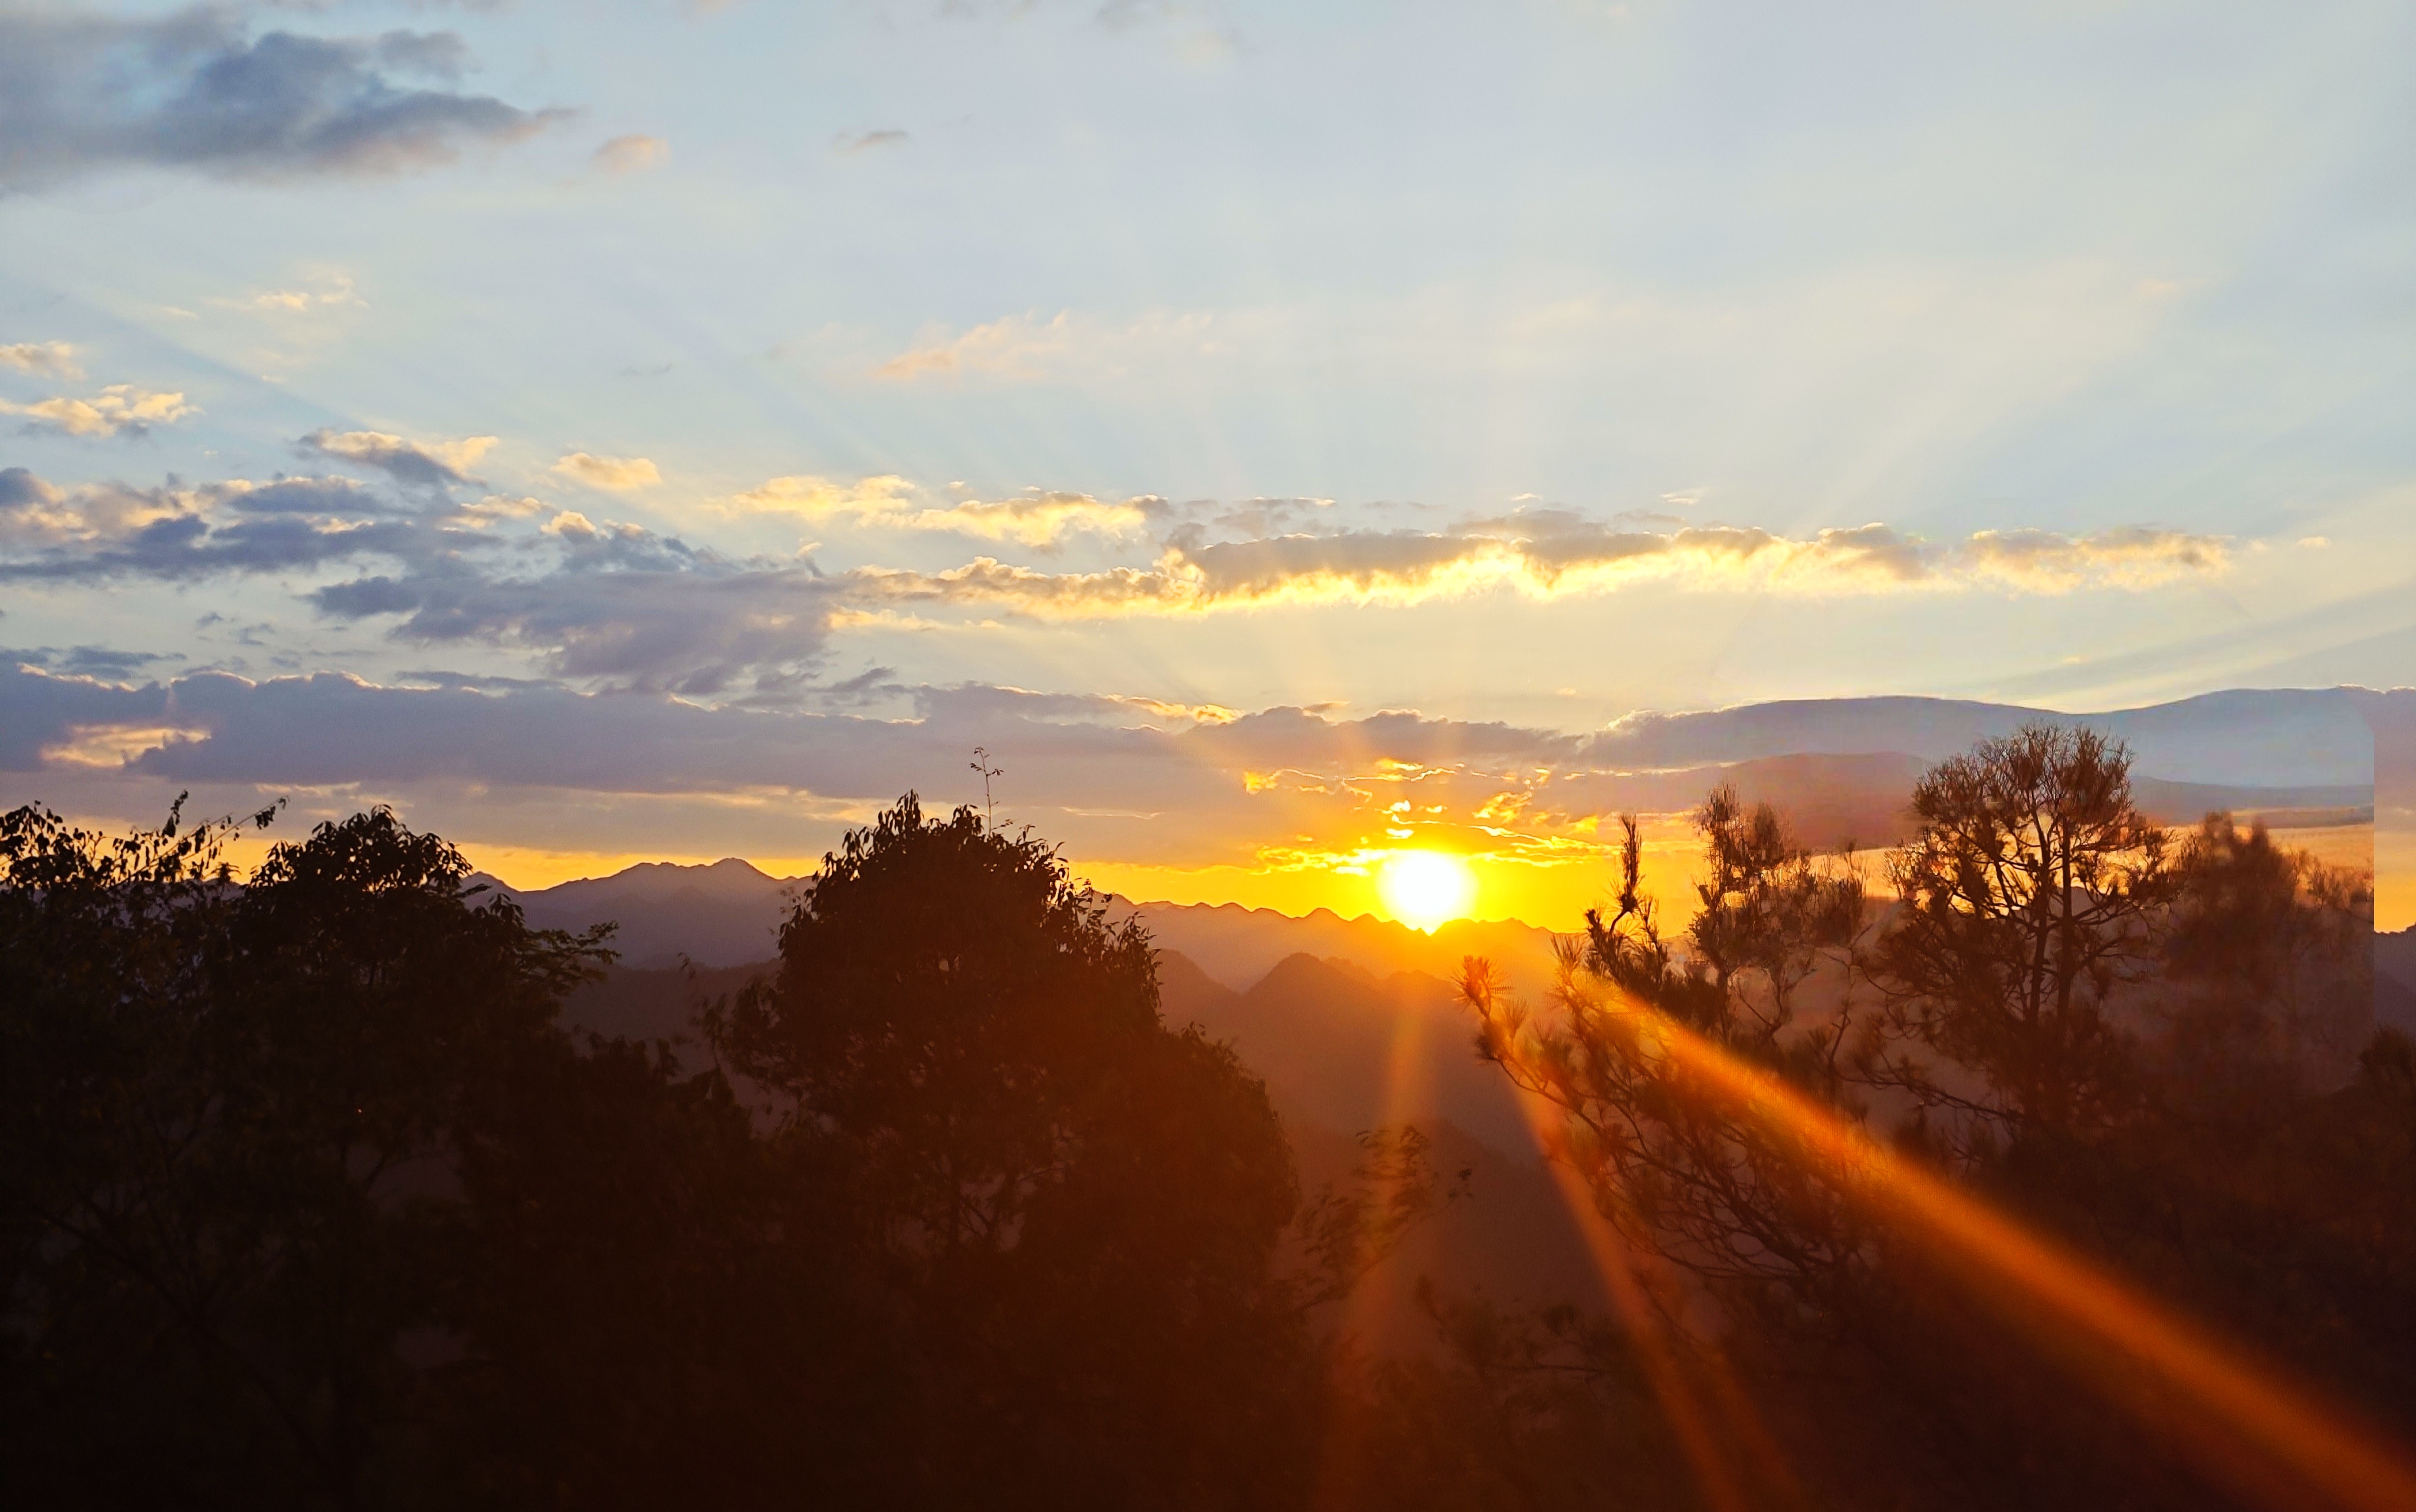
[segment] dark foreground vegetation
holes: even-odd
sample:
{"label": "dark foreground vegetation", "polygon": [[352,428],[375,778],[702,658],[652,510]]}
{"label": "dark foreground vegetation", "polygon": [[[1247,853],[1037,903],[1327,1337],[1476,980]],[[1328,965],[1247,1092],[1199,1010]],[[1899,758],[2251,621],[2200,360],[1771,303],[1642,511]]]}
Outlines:
{"label": "dark foreground vegetation", "polygon": [[1715,792],[1698,816],[1715,862],[1699,919],[1667,940],[1642,899],[1632,831],[1626,891],[1571,948],[1549,999],[1530,1011],[1472,962],[1466,984],[1477,1050],[1558,1113],[1556,1152],[1597,1225],[1620,1309],[1605,1318],[1428,1294],[1435,1342],[1422,1357],[1374,1359],[1348,1335],[1350,1291],[1447,1193],[1414,1130],[1370,1130],[1356,1184],[1305,1195],[1263,1088],[1228,1049],[1161,1019],[1150,941],[1109,925],[1045,844],[903,802],[830,858],[782,937],[780,971],[702,1015],[690,1051],[572,1035],[559,1007],[609,956],[607,938],[532,930],[444,844],[379,811],[319,829],[239,881],[217,863],[221,826],[97,837],[28,808],[0,817],[0,1494],[17,1506],[1983,1507],[2318,1505],[2357,1490],[2296,1474],[2034,1287],[1929,1232],[1937,1214],[1883,1176],[1934,1182],[2178,1318],[2387,1462],[2416,1426],[2416,1053],[2371,1024],[2362,886],[2217,818],[2180,845],[2138,817],[2120,750],[2038,729],[1932,771],[1882,909],[1852,866],[1796,850],[1779,816]]}

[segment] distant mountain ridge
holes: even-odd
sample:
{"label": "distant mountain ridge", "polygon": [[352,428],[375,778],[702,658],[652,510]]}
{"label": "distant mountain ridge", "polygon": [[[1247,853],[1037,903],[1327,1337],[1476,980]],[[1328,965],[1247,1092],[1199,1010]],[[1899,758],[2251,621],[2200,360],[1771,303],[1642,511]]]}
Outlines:
{"label": "distant mountain ridge", "polygon": [[484,873],[475,879],[517,900],[533,926],[580,931],[606,921],[618,925],[612,941],[623,966],[634,968],[668,967],[687,959],[705,967],[736,966],[776,955],[778,930],[811,879],[773,877],[742,859],[727,858],[710,864],[641,863],[602,878],[579,879],[540,890],[519,891]]}

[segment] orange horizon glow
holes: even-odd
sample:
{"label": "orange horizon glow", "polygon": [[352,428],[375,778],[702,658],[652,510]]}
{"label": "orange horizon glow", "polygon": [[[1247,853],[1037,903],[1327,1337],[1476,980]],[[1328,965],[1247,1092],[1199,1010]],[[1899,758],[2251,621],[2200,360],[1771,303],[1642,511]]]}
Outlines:
{"label": "orange horizon glow", "polygon": [[[1368,916],[1424,930],[1383,897],[1380,873],[1387,857],[1438,846],[1408,846],[1382,850],[1286,850],[1262,853],[1259,863],[1187,866],[1072,858],[1074,877],[1137,904],[1238,906],[1302,918],[1324,908],[1346,920]],[[1608,847],[1543,857],[1518,852],[1451,851],[1475,881],[1472,900],[1449,917],[1484,922],[1516,922],[1564,934],[1582,929],[1584,910],[1615,897],[1620,883],[1618,856]],[[2273,830],[2274,842],[2373,876],[2376,932],[2416,928],[2416,831],[2366,824]],[[461,839],[455,843],[473,867],[518,891],[538,891],[570,881],[605,877],[640,863],[706,865],[729,858],[726,853],[557,849]],[[1703,876],[1702,853],[1681,815],[1646,816],[1646,895],[1655,901],[1665,925],[1682,927],[1697,909],[1693,885]],[[308,828],[288,816],[263,832],[247,829],[229,838],[224,856],[241,872],[258,864],[274,843],[302,839]],[[819,853],[739,857],[773,877],[809,876],[823,861]],[[69,816],[72,823],[121,833],[124,821]],[[1874,897],[1884,895],[1882,870],[1874,863],[1867,877]]]}

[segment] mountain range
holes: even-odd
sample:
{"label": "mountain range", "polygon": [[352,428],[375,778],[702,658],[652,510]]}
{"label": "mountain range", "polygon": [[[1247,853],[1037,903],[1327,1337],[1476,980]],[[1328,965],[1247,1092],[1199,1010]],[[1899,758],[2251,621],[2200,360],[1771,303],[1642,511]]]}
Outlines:
{"label": "mountain range", "polygon": [[728,858],[706,865],[644,862],[601,878],[580,879],[539,890],[516,890],[492,876],[478,873],[473,880],[516,900],[533,927],[581,931],[603,922],[616,925],[612,943],[625,966],[645,969],[675,966],[684,960],[706,966],[731,966],[765,960],[777,953],[778,926],[788,916],[808,879],[771,876],[742,859]]}

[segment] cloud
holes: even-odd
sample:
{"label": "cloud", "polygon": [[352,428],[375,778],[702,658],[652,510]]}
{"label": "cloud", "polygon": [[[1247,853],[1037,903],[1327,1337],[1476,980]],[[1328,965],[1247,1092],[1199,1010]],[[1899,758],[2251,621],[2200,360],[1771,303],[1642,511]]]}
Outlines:
{"label": "cloud", "polygon": [[571,561],[554,571],[523,577],[500,577],[456,570],[366,578],[323,588],[310,595],[317,608],[341,620],[400,615],[396,637],[426,644],[476,640],[511,644],[537,653],[557,676],[602,681],[617,688],[701,696],[722,693],[752,669],[791,670],[818,659],[827,643],[839,585],[808,568],[726,562],[631,527],[598,527],[574,515],[554,532],[575,551]]}
{"label": "cloud", "polygon": [[0,770],[37,770],[46,750],[111,727],[139,733],[127,774],[179,782],[310,786],[455,780],[518,789],[553,788],[593,794],[806,792],[880,801],[913,785],[933,794],[960,790],[967,751],[989,738],[1011,742],[1015,791],[1052,803],[1133,806],[1155,797],[1194,810],[1241,800],[1240,783],[1216,775],[1220,754],[1188,746],[1188,731],[1214,729],[1230,713],[1128,696],[1047,694],[972,685],[918,691],[911,717],[703,708],[663,693],[586,695],[557,686],[447,681],[437,688],[385,687],[337,672],[254,681],[221,672],[196,673],[133,690],[51,670],[0,666]]}
{"label": "cloud", "polygon": [[83,377],[83,369],[74,362],[75,347],[61,341],[0,344],[0,367],[77,381]]}
{"label": "cloud", "polygon": [[849,485],[809,474],[775,477],[760,487],[733,496],[722,503],[725,510],[745,514],[773,513],[792,515],[814,524],[835,518],[855,520],[891,517],[913,513],[914,485],[896,475],[868,476]]}
{"label": "cloud", "polygon": [[115,484],[86,486],[69,493],[21,466],[0,470],[0,548],[21,550],[108,545],[159,519],[192,512],[190,499],[171,489],[141,490]]}
{"label": "cloud", "polygon": [[715,693],[752,671],[766,679],[789,676],[822,654],[847,586],[806,562],[728,559],[637,527],[559,510],[534,532],[491,533],[492,525],[544,509],[538,502],[492,497],[465,506],[436,498],[404,502],[341,475],[140,488],[115,483],[61,488],[19,467],[0,471],[0,581],[88,582],[134,577],[179,583],[217,574],[286,571],[371,558],[387,558],[394,567],[320,587],[305,596],[322,614],[350,621],[394,616],[396,639],[424,643],[480,640],[536,654],[557,674],[624,687]]}
{"label": "cloud", "polygon": [[661,138],[642,134],[626,134],[607,140],[595,151],[592,161],[601,172],[617,176],[656,168],[668,161],[671,154],[669,143]]}
{"label": "cloud", "polygon": [[868,596],[898,602],[985,604],[1052,619],[1186,612],[1277,605],[1364,604],[1415,605],[1505,589],[1539,599],[1606,593],[1647,580],[1669,580],[1699,589],[1759,589],[1813,594],[1997,589],[2052,595],[2086,589],[2142,591],[2184,578],[2216,576],[2229,565],[2223,539],[2137,526],[2078,536],[2045,531],[1982,531],[1960,543],[1931,543],[1880,525],[1824,531],[1810,538],[1788,538],[1756,528],[1711,526],[1653,532],[1597,525],[1546,512],[1533,519],[1487,522],[1451,532],[1351,530],[1201,545],[1178,538],[1151,567],[1052,575],[983,557],[962,567],[929,573],[867,568],[853,574]]}
{"label": "cloud", "polygon": [[904,145],[911,141],[910,132],[896,128],[881,128],[859,133],[842,133],[833,139],[834,150],[843,155],[853,155],[873,149]]}
{"label": "cloud", "polygon": [[1982,531],[1970,538],[1956,552],[1954,563],[1978,578],[2033,592],[2055,593],[2093,586],[2150,589],[2187,577],[2217,576],[2227,566],[2227,546],[2222,539],[2147,527],[2122,527],[2077,538],[2044,531]]}
{"label": "cloud", "polygon": [[0,470],[0,521],[8,518],[8,511],[56,503],[61,496],[57,488],[21,465]]}
{"label": "cloud", "polygon": [[43,769],[45,751],[65,741],[78,727],[158,726],[166,699],[165,690],[156,685],[141,690],[124,689],[84,675],[55,675],[9,661],[0,661],[0,771],[32,771]]}
{"label": "cloud", "polygon": [[30,429],[45,429],[76,437],[108,437],[125,433],[141,434],[153,425],[173,423],[200,412],[185,402],[184,393],[149,391],[127,384],[114,384],[87,398],[58,397],[27,404],[0,400],[0,412],[25,416]]}
{"label": "cloud", "polygon": [[[255,681],[214,670],[128,688],[106,680],[143,674],[133,662],[94,651],[82,676],[72,654],[0,662],[0,771],[39,771],[69,799],[204,788],[205,806],[308,787],[340,805],[420,795],[436,823],[446,795],[470,795],[481,818],[549,811],[595,844],[649,800],[690,843],[705,825],[747,847],[808,811],[831,826],[914,786],[933,805],[975,794],[965,761],[979,744],[1005,770],[1002,809],[1085,855],[1152,864],[1326,864],[1411,840],[1539,866],[1606,861],[1614,814],[1681,814],[1724,779],[1792,813],[1813,843],[1881,838],[1923,764],[2047,711],[1922,697],[1799,701],[1695,714],[1634,716],[1592,736],[1392,709],[1351,718],[1329,709],[1279,707],[1243,711],[1135,695],[1053,692],[976,683],[870,690],[912,707],[892,714],[701,706],[671,688],[597,693],[505,678],[414,675],[415,687],[385,686],[336,672]],[[2144,770],[2188,781],[2370,781],[2375,742],[2348,692],[2248,692],[2086,718],[2141,751]],[[2252,770],[2199,769],[2247,748]],[[828,829],[793,848],[827,845]]]}
{"label": "cloud", "polygon": [[1035,312],[1012,315],[951,335],[944,327],[928,332],[917,344],[870,368],[871,377],[900,383],[976,377],[1014,382],[1106,379],[1170,361],[1191,360],[1230,352],[1230,343],[1219,334],[1228,322],[1204,312],[1155,312],[1124,324],[1106,322],[1063,310],[1044,320]]}
{"label": "cloud", "polygon": [[61,672],[70,676],[122,680],[158,663],[184,660],[182,655],[127,651],[93,645],[78,645],[62,650],[49,647],[28,648],[0,648],[0,661]]}
{"label": "cloud", "polygon": [[619,458],[575,452],[566,455],[553,465],[552,472],[596,488],[615,491],[623,491],[660,483],[661,475],[655,463],[645,458]]}
{"label": "cloud", "polygon": [[425,558],[442,552],[441,528],[343,477],[283,477],[262,484],[239,479],[190,488],[175,484],[144,489],[113,482],[63,489],[21,468],[0,470],[0,581],[94,581],[132,576],[177,582],[227,572],[264,572],[319,565],[371,552]]}
{"label": "cloud", "polygon": [[450,33],[389,32],[379,37],[320,37],[275,30],[254,38],[234,12],[198,7],[151,18],[104,17],[44,9],[0,12],[0,189],[27,189],[113,167],[140,165],[252,178],[400,172],[450,163],[464,148],[515,143],[564,117],[566,111],[525,111],[491,97],[452,91],[468,59],[462,42]]}
{"label": "cloud", "polygon": [[214,304],[277,314],[302,314],[327,307],[362,306],[367,303],[358,296],[351,277],[341,274],[329,274],[317,280],[323,287],[315,289],[257,290],[237,299],[212,299]]}
{"label": "cloud", "polygon": [[1517,764],[1532,788],[1537,761],[1565,761],[1576,748],[1569,737],[1393,711],[1353,721],[1293,708],[1248,713],[1130,695],[1070,694],[973,684],[912,689],[906,716],[702,707],[666,693],[589,695],[556,686],[444,678],[436,687],[385,687],[337,673],[253,681],[221,672],[197,673],[135,689],[22,666],[0,672],[0,768],[45,771],[51,783],[228,789],[333,788],[352,802],[410,791],[511,794],[513,802],[587,811],[591,828],[645,800],[681,800],[785,824],[814,798],[821,814],[868,809],[911,786],[937,803],[968,794],[967,753],[985,744],[1007,770],[1001,795],[1015,818],[1046,819],[1049,834],[1132,860],[1172,863],[1252,862],[1264,834],[1306,832],[1347,846],[1405,824],[1395,805],[1416,794],[1421,826],[1442,822],[1427,810],[1453,805],[1457,818],[1504,791],[1502,769]]}
{"label": "cloud", "polygon": [[498,442],[494,436],[476,436],[447,442],[409,441],[396,435],[374,431],[338,431],[325,427],[299,439],[295,444],[304,454],[316,454],[380,471],[407,485],[434,487],[471,483],[467,471]]}
{"label": "cloud", "polygon": [[1166,501],[1151,496],[1106,502],[1086,494],[1033,488],[999,501],[962,499],[931,507],[916,502],[914,486],[894,474],[863,478],[851,485],[813,476],[775,477],[757,488],[732,497],[722,507],[740,513],[784,513],[816,524],[836,520],[866,529],[954,532],[998,542],[1012,541],[1045,550],[1076,531],[1118,538],[1137,534],[1167,512]]}
{"label": "cloud", "polygon": [[[145,576],[166,581],[364,561],[355,576],[310,589],[307,603],[340,621],[386,620],[394,639],[423,644],[479,641],[533,656],[555,675],[602,686],[788,700],[805,697],[835,635],[870,623],[953,624],[1003,614],[1071,621],[1321,606],[1417,605],[1502,591],[1541,600],[1616,593],[1641,583],[1817,596],[1908,593],[2135,591],[2222,575],[2232,548],[2224,539],[2140,526],[2080,535],[2022,529],[1935,542],[1876,524],[1787,537],[1759,528],[1704,524],[1649,530],[1538,507],[1438,530],[1342,528],[1216,541],[1211,529],[1325,516],[1323,501],[1257,501],[1235,508],[1034,490],[1001,501],[929,502],[904,480],[884,474],[845,483],[796,474],[717,502],[722,512],[775,512],[880,530],[956,532],[1049,551],[1076,531],[1109,541],[1189,516],[1158,542],[1154,561],[1066,572],[988,554],[941,569],[867,564],[829,571],[809,555],[733,557],[638,526],[508,495],[458,502],[446,490],[488,440],[418,443],[380,432],[323,431],[301,439],[305,451],[374,466],[399,485],[441,484],[409,494],[335,475],[141,488],[113,482],[62,490],[21,468],[0,472],[0,580],[92,581]],[[658,476],[650,463],[572,454],[564,466],[621,482]]]}

